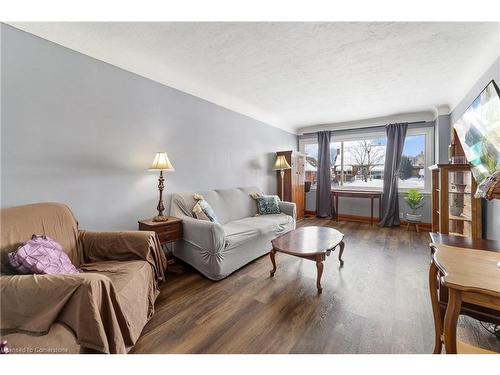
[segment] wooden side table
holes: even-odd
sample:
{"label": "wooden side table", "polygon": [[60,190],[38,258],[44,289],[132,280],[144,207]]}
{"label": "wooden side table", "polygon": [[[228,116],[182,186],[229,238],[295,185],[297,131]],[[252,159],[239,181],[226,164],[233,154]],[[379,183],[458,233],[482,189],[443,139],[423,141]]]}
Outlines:
{"label": "wooden side table", "polygon": [[[441,354],[442,344],[444,342],[446,354],[455,354],[460,352],[461,342],[457,344],[456,335],[457,320],[462,308],[462,303],[471,303],[500,312],[500,268],[496,267],[500,259],[500,253],[479,250],[473,251],[467,249],[439,244],[430,244],[434,251],[429,272],[429,285],[435,325],[435,343],[434,354]],[[437,291],[438,281],[449,289],[449,298],[443,320],[439,305]]]}
{"label": "wooden side table", "polygon": [[[379,209],[378,220],[381,221],[382,217],[381,199],[384,193],[377,191],[371,191],[351,190],[335,189],[331,189],[332,208],[332,220],[339,221],[339,197],[364,198],[370,199],[371,206],[370,225],[373,226],[374,222],[374,199],[379,199]],[[335,206],[335,215],[333,212]]]}
{"label": "wooden side table", "polygon": [[[476,239],[469,237],[456,236],[433,232],[430,232],[430,241],[435,244],[441,244],[468,249],[471,251],[479,251],[477,250],[490,251],[500,253],[500,241],[481,239]],[[490,323],[500,325],[500,313],[497,311],[466,302],[463,302],[460,313],[481,321]],[[448,288],[438,282],[437,287],[438,300],[441,314],[443,318],[447,307],[448,295]],[[431,246],[431,257],[435,251]],[[440,278],[442,275],[438,275]]]}
{"label": "wooden side table", "polygon": [[[138,229],[145,231],[153,231],[157,233],[160,243],[163,246],[181,239],[183,234],[182,219],[177,218],[169,216],[168,221],[160,222],[155,222],[151,219],[147,219],[138,221]],[[171,263],[175,262],[174,258],[171,255],[167,250],[167,262]]]}

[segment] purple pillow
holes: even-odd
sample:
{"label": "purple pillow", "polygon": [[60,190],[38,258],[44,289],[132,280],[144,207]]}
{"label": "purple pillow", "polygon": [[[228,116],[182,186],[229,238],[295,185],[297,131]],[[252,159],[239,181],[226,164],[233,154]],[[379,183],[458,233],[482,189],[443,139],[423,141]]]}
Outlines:
{"label": "purple pillow", "polygon": [[31,239],[22,245],[15,251],[8,254],[10,264],[18,273],[25,274],[73,274],[81,272],[71,262],[68,256],[63,250],[60,244],[46,236],[41,236],[33,235]]}

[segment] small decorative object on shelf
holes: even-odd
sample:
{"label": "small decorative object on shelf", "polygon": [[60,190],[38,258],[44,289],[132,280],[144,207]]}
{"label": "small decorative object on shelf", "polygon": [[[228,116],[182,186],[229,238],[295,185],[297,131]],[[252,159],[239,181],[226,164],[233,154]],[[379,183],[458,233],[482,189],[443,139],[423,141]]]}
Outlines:
{"label": "small decorative object on shelf", "polygon": [[404,195],[404,199],[407,204],[411,209],[411,213],[407,213],[406,216],[407,220],[411,222],[421,222],[422,215],[417,213],[417,210],[423,206],[425,197],[418,190],[414,189],[409,189]]}
{"label": "small decorative object on shelf", "polygon": [[164,188],[164,182],[163,171],[176,171],[172,165],[169,160],[166,152],[157,152],[153,162],[149,169],[151,171],[160,171],[159,182],[158,186],[159,192],[159,201],[157,207],[158,215],[153,218],[153,221],[160,222],[167,221],[169,217],[162,215],[165,209],[164,204],[162,199],[162,195]]}
{"label": "small decorative object on shelf", "polygon": [[451,163],[454,164],[465,164],[467,162],[465,156],[453,156],[451,159]]}
{"label": "small decorative object on shelf", "polygon": [[467,184],[453,182],[451,185],[452,191],[461,193],[465,192],[467,185]]}
{"label": "small decorative object on shelf", "polygon": [[455,198],[452,204],[451,206],[450,204],[450,214],[457,217],[461,215],[463,211],[464,207],[463,198],[461,201],[459,198]]}

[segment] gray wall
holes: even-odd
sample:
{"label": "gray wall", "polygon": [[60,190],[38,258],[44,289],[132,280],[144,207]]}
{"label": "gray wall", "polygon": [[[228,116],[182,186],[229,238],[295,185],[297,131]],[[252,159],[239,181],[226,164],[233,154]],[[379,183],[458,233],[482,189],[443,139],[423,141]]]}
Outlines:
{"label": "gray wall", "polygon": [[[500,56],[495,62],[481,77],[453,110],[451,113],[451,124],[455,123],[472,102],[492,79],[495,80],[496,84],[500,87]],[[485,202],[485,211],[484,216],[486,231],[486,238],[500,240],[500,200],[496,199],[491,201]]]}
{"label": "gray wall", "polygon": [[451,141],[451,131],[450,114],[443,115],[439,115],[436,119],[435,126],[435,163],[445,164],[449,162],[449,156],[448,152]]}
{"label": "gray wall", "polygon": [[64,202],[72,208],[82,228],[99,230],[134,229],[138,219],[154,216],[157,199],[157,173],[146,171],[156,152],[166,150],[177,171],[166,175],[167,192],[254,185],[272,194],[276,188],[276,174],[271,170],[275,151],[298,148],[296,136],[208,102],[157,83],[34,36],[2,24],[1,35],[1,207],[7,207],[34,202],[49,201]]}

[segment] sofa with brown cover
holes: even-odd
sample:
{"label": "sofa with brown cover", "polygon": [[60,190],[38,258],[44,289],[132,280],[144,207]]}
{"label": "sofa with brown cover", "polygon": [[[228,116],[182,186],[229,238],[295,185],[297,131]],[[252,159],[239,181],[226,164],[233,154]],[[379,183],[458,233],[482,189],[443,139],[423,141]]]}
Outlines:
{"label": "sofa with brown cover", "polygon": [[[126,353],[134,346],[143,328],[154,312],[154,303],[159,292],[158,283],[165,278],[166,259],[154,232],[140,231],[106,232],[93,232],[78,230],[78,223],[67,206],[56,203],[42,203],[2,209],[0,227],[1,236],[0,253],[1,270],[0,283],[0,333],[3,340],[7,340],[10,351],[14,353],[75,353],[91,351],[106,353]],[[19,245],[30,239],[33,234],[43,234],[55,240],[61,245],[74,265],[82,270],[81,274],[61,275],[18,275],[14,273],[8,261],[7,253],[16,250]]]}

